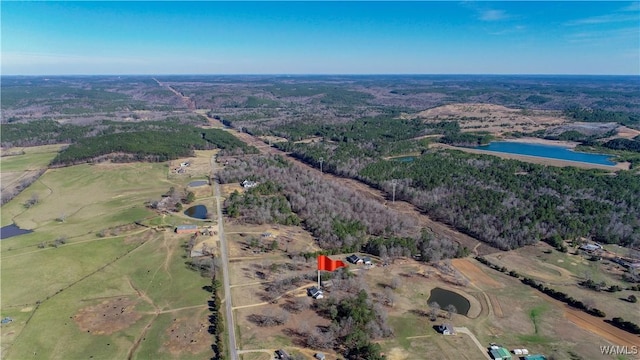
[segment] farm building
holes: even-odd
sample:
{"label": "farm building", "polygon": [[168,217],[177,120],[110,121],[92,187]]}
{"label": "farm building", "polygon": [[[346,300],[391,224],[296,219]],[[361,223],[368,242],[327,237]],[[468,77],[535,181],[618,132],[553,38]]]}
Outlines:
{"label": "farm building", "polygon": [[439,332],[444,335],[454,335],[455,333],[455,332],[452,325],[447,323],[443,324],[441,324],[438,328]]}
{"label": "farm building", "polygon": [[494,347],[492,346],[491,350],[490,348],[490,353],[491,357],[495,360],[511,360],[512,358],[511,354],[506,348],[502,347]]}
{"label": "farm building", "polygon": [[601,249],[601,246],[594,244],[584,244],[579,247],[579,249],[588,252],[592,252]]}
{"label": "farm building", "polygon": [[183,233],[196,233],[198,232],[198,228],[197,225],[179,225],[175,228],[175,232],[180,234]]}

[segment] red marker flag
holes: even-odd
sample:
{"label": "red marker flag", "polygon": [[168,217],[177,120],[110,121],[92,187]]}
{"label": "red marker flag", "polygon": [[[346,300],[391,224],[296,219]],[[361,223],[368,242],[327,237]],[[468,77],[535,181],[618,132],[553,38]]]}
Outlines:
{"label": "red marker flag", "polygon": [[318,263],[318,270],[333,271],[341,267],[345,267],[347,266],[343,261],[339,260],[332,260],[328,257],[323,255],[319,255],[317,259]]}

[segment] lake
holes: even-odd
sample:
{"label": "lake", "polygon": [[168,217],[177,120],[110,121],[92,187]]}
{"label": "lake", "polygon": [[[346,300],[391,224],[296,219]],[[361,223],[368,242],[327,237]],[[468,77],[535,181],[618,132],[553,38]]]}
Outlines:
{"label": "lake", "polygon": [[474,148],[474,149],[497,152],[524,155],[563,160],[603,165],[614,166],[616,163],[609,160],[610,155],[601,154],[577,152],[569,148],[560,146],[503,141],[493,142],[488,145],[480,146]]}
{"label": "lake", "polygon": [[0,240],[24,234],[30,233],[33,231],[31,230],[23,229],[19,228],[16,224],[12,224],[0,228]]}
{"label": "lake", "polygon": [[193,218],[200,219],[207,219],[207,214],[208,212],[206,206],[202,205],[196,205],[187,209],[184,213],[186,215]]}
{"label": "lake", "polygon": [[441,309],[446,311],[447,306],[452,305],[456,307],[457,313],[466,316],[470,308],[470,302],[466,298],[455,292],[436,287],[431,290],[430,296],[427,302],[429,304],[435,302],[439,305]]}

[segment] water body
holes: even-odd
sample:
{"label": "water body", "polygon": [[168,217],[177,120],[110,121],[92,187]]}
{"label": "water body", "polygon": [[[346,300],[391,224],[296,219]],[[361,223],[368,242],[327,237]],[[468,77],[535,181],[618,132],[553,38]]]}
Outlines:
{"label": "water body", "polygon": [[193,181],[188,184],[189,187],[195,187],[207,185],[209,184],[207,180],[196,180],[198,181]]}
{"label": "water body", "polygon": [[0,228],[0,240],[3,239],[9,238],[15,236],[26,234],[32,232],[32,230],[24,229],[19,228],[16,224],[12,224]]}
{"label": "water body", "polygon": [[405,156],[401,157],[398,157],[392,158],[393,160],[403,162],[411,162],[415,161],[415,156]]}
{"label": "water body", "polygon": [[601,154],[577,152],[569,148],[560,146],[515,142],[502,141],[498,142],[493,142],[488,145],[475,147],[475,149],[482,150],[505,153],[524,155],[579,162],[611,166],[617,164],[609,160],[609,155]]}
{"label": "water body", "polygon": [[186,215],[193,218],[200,219],[205,219],[207,218],[207,214],[208,212],[206,206],[202,205],[197,205],[190,207],[183,213]]}
{"label": "water body", "polygon": [[456,307],[457,313],[466,316],[470,308],[470,302],[464,297],[454,292],[437,287],[432,289],[427,303],[437,302],[440,306],[442,310],[446,310],[447,306],[452,305]]}

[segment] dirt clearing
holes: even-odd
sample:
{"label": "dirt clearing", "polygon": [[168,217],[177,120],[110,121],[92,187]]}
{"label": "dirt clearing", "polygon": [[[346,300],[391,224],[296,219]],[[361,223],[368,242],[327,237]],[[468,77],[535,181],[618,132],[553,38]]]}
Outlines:
{"label": "dirt clearing", "polygon": [[122,297],[116,299],[106,300],[99,304],[81,309],[74,317],[74,319],[81,330],[97,335],[110,334],[127,328],[141,318],[141,314],[134,311],[137,301]]}
{"label": "dirt clearing", "polygon": [[552,125],[559,125],[567,122],[559,112],[538,110],[528,110],[508,108],[500,105],[468,103],[470,104],[452,104],[441,106],[423,111],[416,115],[428,122],[437,122],[454,120],[459,122],[462,131],[487,131],[496,135],[501,135],[506,132],[517,131],[531,132],[538,130],[543,130]]}
{"label": "dirt clearing", "polygon": [[174,319],[172,324],[165,332],[167,339],[163,344],[163,347],[169,352],[175,355],[183,353],[187,351],[194,354],[202,353],[212,344],[211,336],[208,332],[208,325],[205,321],[195,322],[189,320],[191,319]]}

